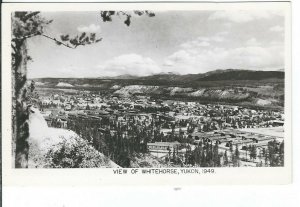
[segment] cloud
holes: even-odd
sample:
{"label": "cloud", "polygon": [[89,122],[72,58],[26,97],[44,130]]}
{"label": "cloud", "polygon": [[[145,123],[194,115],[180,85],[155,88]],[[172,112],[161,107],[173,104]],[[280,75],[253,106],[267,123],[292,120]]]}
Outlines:
{"label": "cloud", "polygon": [[187,42],[180,45],[181,48],[186,49],[193,49],[201,47],[208,47],[215,43],[222,42],[225,40],[225,36],[229,33],[225,31],[216,34],[209,37],[203,36],[201,36],[194,40],[190,41]]}
{"label": "cloud", "polygon": [[[274,69],[282,68],[284,64],[283,44],[270,44],[266,46],[262,46],[255,38],[251,38],[242,45],[238,47],[230,48],[225,49],[216,45],[212,44],[208,47],[182,47],[182,49],[173,53],[164,60],[164,65],[163,72],[167,72],[171,71],[183,74],[189,73],[193,74],[198,73],[202,73],[217,69],[226,69],[230,68],[241,69],[253,69],[257,70]],[[189,44],[193,44],[192,40]]]}
{"label": "cloud", "polygon": [[246,44],[248,46],[260,46],[261,44],[255,39],[257,38],[252,38],[248,40],[247,39]]}
{"label": "cloud", "polygon": [[88,26],[81,26],[77,27],[77,30],[80,32],[95,33],[99,31],[100,31],[100,27],[99,25],[91,24]]}
{"label": "cloud", "polygon": [[284,31],[284,28],[281,26],[277,25],[277,26],[272,27],[271,26],[270,31],[275,32],[280,32]]}
{"label": "cloud", "polygon": [[141,55],[135,54],[124,54],[109,60],[98,66],[98,70],[97,73],[101,76],[115,76],[127,74],[130,75],[143,76],[150,75],[156,73],[160,73],[161,71],[160,67],[150,58],[146,57],[142,57]]}
{"label": "cloud", "polygon": [[279,11],[275,11],[257,10],[246,10],[248,11],[242,10],[235,10],[231,11],[217,11],[211,14],[208,19],[211,20],[227,20],[236,23],[244,23],[259,19],[269,19],[275,15],[277,15],[281,16],[283,14]]}
{"label": "cloud", "polygon": [[187,49],[193,48],[196,47],[206,47],[210,46],[210,43],[208,41],[204,41],[200,39],[199,39],[185,43],[181,44],[180,47]]}

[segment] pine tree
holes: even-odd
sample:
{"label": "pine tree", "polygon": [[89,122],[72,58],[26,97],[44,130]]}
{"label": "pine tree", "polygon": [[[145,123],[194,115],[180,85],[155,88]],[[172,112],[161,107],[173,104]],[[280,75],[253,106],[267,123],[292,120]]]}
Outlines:
{"label": "pine tree", "polygon": [[229,144],[230,158],[232,165],[234,162],[234,158],[235,160],[234,156],[235,158],[233,151],[233,146],[231,142]]}
{"label": "pine tree", "polygon": [[226,149],[224,156],[224,164],[226,167],[229,163],[228,158],[227,151]]}
{"label": "pine tree", "polygon": [[235,167],[239,167],[240,165],[240,156],[239,158],[240,154],[239,149],[238,150],[238,146],[236,143],[236,146],[234,154],[234,165]]}
{"label": "pine tree", "polygon": [[173,160],[177,159],[176,158],[176,155],[175,148],[173,148]]}
{"label": "pine tree", "polygon": [[283,140],[281,144],[280,142],[279,152],[280,166],[284,166],[284,142]]}
{"label": "pine tree", "polygon": [[215,166],[219,167],[220,165],[220,158],[219,154],[218,150],[219,152],[218,148],[219,150],[218,141],[216,141],[213,149],[213,160],[214,166]]}
{"label": "pine tree", "polygon": [[201,162],[200,166],[203,167],[207,167],[206,156],[205,150],[203,148],[201,156]]}
{"label": "pine tree", "polygon": [[251,145],[250,150],[250,158],[254,161],[256,159],[257,155],[257,151],[255,146],[253,145]]}

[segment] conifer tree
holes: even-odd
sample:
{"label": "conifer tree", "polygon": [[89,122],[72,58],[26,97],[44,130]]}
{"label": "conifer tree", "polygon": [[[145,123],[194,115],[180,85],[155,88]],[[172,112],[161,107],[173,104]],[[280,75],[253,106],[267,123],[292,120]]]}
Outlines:
{"label": "conifer tree", "polygon": [[227,151],[226,149],[224,156],[224,164],[226,167],[229,163],[227,152]]}
{"label": "conifer tree", "polygon": [[284,166],[284,142],[283,140],[281,144],[280,142],[279,152],[280,166]]}
{"label": "conifer tree", "polygon": [[215,166],[219,167],[220,165],[220,161],[219,150],[218,141],[216,141],[213,149],[213,158],[214,166]]}
{"label": "conifer tree", "polygon": [[250,150],[250,158],[254,161],[256,159],[257,155],[257,150],[255,146],[253,145],[251,145]]}
{"label": "conifer tree", "polygon": [[237,143],[236,146],[234,153],[234,165],[235,167],[239,167],[240,165],[240,154]]}

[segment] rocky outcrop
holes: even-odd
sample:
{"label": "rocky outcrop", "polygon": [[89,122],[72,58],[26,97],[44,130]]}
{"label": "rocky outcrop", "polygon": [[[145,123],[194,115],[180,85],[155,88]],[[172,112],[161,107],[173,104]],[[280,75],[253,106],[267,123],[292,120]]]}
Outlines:
{"label": "rocky outcrop", "polygon": [[83,139],[74,132],[70,130],[58,128],[52,128],[48,127],[46,122],[41,113],[36,108],[31,108],[29,118],[29,155],[29,168],[90,168],[101,167],[105,168],[116,167],[120,167],[91,146],[87,141]]}
{"label": "rocky outcrop", "polygon": [[115,91],[114,93],[119,95],[128,96],[137,94],[150,95],[156,94],[160,95],[175,96],[188,97],[208,99],[208,100],[235,101],[244,100],[250,97],[250,93],[237,91],[230,89],[216,89],[204,88],[198,89],[179,87],[169,87],[157,86],[135,85],[130,85],[128,86],[123,87],[120,89]]}
{"label": "rocky outcrop", "polygon": [[137,85],[128,85],[130,86],[126,86],[114,92],[116,94],[118,94],[126,96],[137,94],[149,94],[156,93],[159,88],[161,87],[157,86],[153,86]]}

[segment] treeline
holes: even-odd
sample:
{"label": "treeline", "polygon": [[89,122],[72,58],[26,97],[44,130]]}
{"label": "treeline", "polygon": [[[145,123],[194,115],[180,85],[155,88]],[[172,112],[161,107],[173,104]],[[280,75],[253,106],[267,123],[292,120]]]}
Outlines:
{"label": "treeline", "polygon": [[219,143],[217,142],[214,143],[210,141],[206,141],[202,142],[202,140],[199,144],[193,151],[188,148],[187,149],[185,156],[185,164],[188,165],[199,167],[226,167],[230,166],[235,167],[240,167],[241,165],[240,151],[239,150],[238,145],[236,145],[234,151],[232,145],[230,145],[229,154],[226,149],[225,153],[219,151]]}
{"label": "treeline", "polygon": [[275,167],[280,166],[284,166],[284,142],[279,143],[274,140],[275,141],[272,141],[268,142],[268,146],[267,147],[264,151],[263,154],[265,158],[265,162],[267,166]]}
{"label": "treeline", "polygon": [[105,123],[98,121],[92,121],[76,119],[68,122],[68,128],[76,132],[80,136],[87,140],[94,148],[108,157],[112,160],[119,165],[123,167],[130,167],[130,161],[132,157],[136,153],[147,153],[147,144],[151,138],[151,134],[147,127],[143,127],[134,124],[122,125],[116,122],[112,123],[105,128],[101,128]]}
{"label": "treeline", "polygon": [[[131,162],[138,153],[144,154],[147,153],[147,143],[154,142],[172,142],[177,141],[182,144],[177,148],[173,150],[169,150],[169,152],[165,159],[166,163],[171,163],[175,165],[185,166],[208,167],[240,167],[242,162],[256,163],[257,167],[267,167],[284,166],[284,142],[280,143],[275,141],[268,142],[267,146],[259,149],[254,145],[243,146],[241,149],[238,145],[233,145],[229,141],[225,148],[220,149],[218,141],[213,142],[205,138],[198,139],[199,144],[195,145],[195,141],[191,136],[186,137],[181,130],[176,133],[174,123],[169,126],[171,130],[168,134],[164,135],[161,131],[162,126],[168,125],[167,121],[152,119],[152,121],[144,122],[137,121],[132,118],[120,123],[117,119],[112,120],[108,118],[99,120],[76,118],[68,120],[67,127],[74,131],[96,149],[122,167],[131,167]],[[188,126],[188,131],[192,131],[192,126]],[[179,123],[180,126],[185,126],[187,123]]]}

